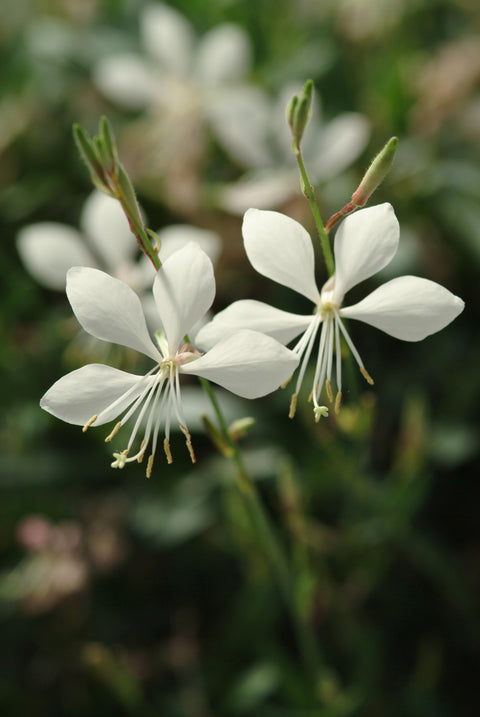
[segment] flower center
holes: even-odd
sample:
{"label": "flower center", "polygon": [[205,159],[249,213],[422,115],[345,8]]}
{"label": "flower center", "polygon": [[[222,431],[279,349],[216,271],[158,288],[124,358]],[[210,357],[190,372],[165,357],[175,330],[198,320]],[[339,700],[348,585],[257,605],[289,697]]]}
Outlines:
{"label": "flower center", "polygon": [[325,321],[333,319],[337,310],[338,310],[338,306],[331,301],[326,299],[326,301],[322,299],[318,308],[318,312],[320,313],[321,319]]}
{"label": "flower center", "polygon": [[[341,344],[340,338],[342,334],[359,367],[362,374],[369,384],[374,384],[366,369],[343,323],[339,312],[341,301],[334,293],[334,277],[331,277],[323,287],[319,304],[316,307],[311,322],[293,350],[302,358],[296,385],[295,392],[292,396],[289,415],[292,419],[295,413],[297,396],[301,386],[317,334],[320,334],[319,344],[312,389],[309,400],[313,400],[314,415],[317,422],[324,416],[328,415],[328,408],[320,404],[320,395],[324,386],[329,400],[334,406],[335,413],[339,413],[342,397]],[[337,390],[335,396],[332,388],[332,374],[336,377]]]}
{"label": "flower center", "polygon": [[[190,435],[184,417],[181,403],[179,374],[181,365],[197,358],[199,354],[186,344],[175,356],[166,356],[145,376],[139,377],[138,381],[104,410],[110,412],[115,403],[129,406],[121,419],[104,441],[110,442],[133,415],[136,414],[135,422],[126,448],[122,451],[113,453],[114,461],[110,464],[114,468],[123,468],[126,464],[135,461],[141,463],[150,443],[150,453],[145,474],[150,478],[161,424],[164,424],[164,438],[163,445],[168,464],[173,462],[170,446],[170,430],[172,417],[176,417],[180,429],[185,437],[187,446],[192,462],[196,462]],[[144,428],[143,437],[136,453],[131,456],[131,450],[142,424]],[[98,419],[102,414],[91,418],[84,427],[84,431]]]}

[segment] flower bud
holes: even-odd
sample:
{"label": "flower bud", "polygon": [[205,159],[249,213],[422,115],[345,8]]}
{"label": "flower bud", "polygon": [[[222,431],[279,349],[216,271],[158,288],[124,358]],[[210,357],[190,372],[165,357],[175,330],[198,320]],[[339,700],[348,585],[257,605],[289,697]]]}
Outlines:
{"label": "flower bud", "polygon": [[[88,136],[84,129],[78,124],[73,125],[73,133],[74,139],[80,154],[86,163],[92,176],[92,179],[98,187],[98,183],[107,186],[107,181],[98,150],[94,142]],[[105,186],[102,190],[105,191]]]}
{"label": "flower bud", "polygon": [[309,122],[311,117],[311,108],[313,92],[313,80],[308,80],[304,86],[300,97],[294,95],[287,106],[286,117],[295,141],[298,145]]}
{"label": "flower bud", "polygon": [[356,207],[363,207],[366,203],[371,195],[379,186],[391,168],[398,143],[398,137],[392,137],[386,144],[373,160],[356,190],[352,195],[352,201]]}

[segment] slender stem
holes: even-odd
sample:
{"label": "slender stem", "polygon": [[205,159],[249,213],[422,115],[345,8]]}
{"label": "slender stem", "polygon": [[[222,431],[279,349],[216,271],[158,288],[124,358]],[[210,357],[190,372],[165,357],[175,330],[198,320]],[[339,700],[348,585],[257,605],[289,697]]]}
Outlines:
{"label": "slender stem", "polygon": [[231,456],[238,470],[237,486],[241,495],[244,500],[260,544],[265,548],[276,576],[278,584],[292,619],[301,655],[313,684],[317,682],[320,672],[319,663],[320,663],[318,646],[315,636],[298,608],[292,583],[292,570],[273,527],[270,519],[264,508],[255,484],[251,479],[245,466],[243,459],[236,443],[229,434],[227,423],[209,382],[205,378],[200,378],[203,387],[212,404],[225,440],[228,444],[231,451]]}
{"label": "slender stem", "polygon": [[325,227],[326,232],[329,233],[334,226],[343,218],[357,209],[359,207],[352,201],[350,201],[340,210],[331,216],[327,223]]}
{"label": "slender stem", "polygon": [[334,261],[330,245],[328,234],[325,229],[317,202],[315,196],[314,190],[309,180],[301,152],[298,142],[294,139],[292,147],[300,170],[302,190],[309,203],[314,219],[320,240],[328,273],[330,277],[334,274],[335,268]]}
{"label": "slender stem", "polygon": [[[161,262],[156,251],[153,247],[149,236],[143,224],[138,219],[132,211],[115,175],[110,175],[113,190],[117,198],[121,205],[129,224],[130,229],[134,235],[140,248],[151,261],[157,271],[161,266]],[[136,213],[140,214],[139,209]]]}

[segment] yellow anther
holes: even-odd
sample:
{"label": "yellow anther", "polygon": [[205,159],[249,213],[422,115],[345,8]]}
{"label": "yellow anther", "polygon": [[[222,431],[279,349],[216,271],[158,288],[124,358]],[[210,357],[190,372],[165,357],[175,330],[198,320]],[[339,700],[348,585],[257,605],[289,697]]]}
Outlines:
{"label": "yellow anther", "polygon": [[294,418],[296,411],[297,399],[297,395],[296,393],[292,394],[292,395],[289,412],[289,418],[292,419]]}
{"label": "yellow anther", "polygon": [[110,442],[117,433],[121,427],[122,425],[121,421],[120,423],[119,421],[115,426],[110,434],[105,438],[105,442]]}
{"label": "yellow anther", "polygon": [[196,458],[191,440],[192,439],[187,438],[186,443],[186,444],[192,463],[196,463]]}
{"label": "yellow anther", "polygon": [[281,386],[282,389],[286,388],[286,387],[291,380],[293,375],[293,373]]}
{"label": "yellow anther", "polygon": [[165,438],[164,441],[163,445],[168,464],[172,464],[173,462],[172,454],[171,453],[170,446],[168,438]]}
{"label": "yellow anther", "polygon": [[363,366],[360,366],[360,370],[363,376],[370,385],[373,385],[374,383],[373,379],[371,377],[367,371]]}
{"label": "yellow anther", "polygon": [[328,398],[330,402],[333,402],[333,394],[331,384],[331,382],[328,378],[325,383],[326,391]]}
{"label": "yellow anther", "polygon": [[139,453],[138,452],[137,462],[140,463],[142,462],[145,454],[146,446],[147,445],[145,439],[143,439],[141,443]]}
{"label": "yellow anther", "polygon": [[313,398],[313,390],[312,390],[309,395],[307,400],[308,400],[309,403],[312,402]]}
{"label": "yellow anther", "polygon": [[196,458],[195,456],[191,439],[191,435],[188,430],[183,424],[179,424],[179,427],[186,439],[186,444],[192,463],[196,463]]}
{"label": "yellow anther", "polygon": [[149,457],[146,470],[146,477],[149,478],[151,477],[152,469],[153,468],[154,456],[152,453]]}
{"label": "yellow anther", "polygon": [[82,432],[86,432],[89,427],[97,420],[98,416],[99,415],[95,414],[89,419],[83,427],[82,430]]}
{"label": "yellow anther", "polygon": [[335,400],[335,414],[338,415],[340,411],[341,404],[342,398],[342,392],[340,391],[338,391]]}

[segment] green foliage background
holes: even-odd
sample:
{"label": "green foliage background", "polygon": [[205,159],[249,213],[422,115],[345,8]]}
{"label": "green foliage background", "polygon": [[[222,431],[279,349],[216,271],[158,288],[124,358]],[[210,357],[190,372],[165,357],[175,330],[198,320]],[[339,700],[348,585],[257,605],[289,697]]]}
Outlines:
{"label": "green foliage background", "polygon": [[[256,425],[240,444],[267,507],[297,570],[296,595],[319,642],[321,668],[315,692],[300,659],[294,633],[269,565],[232,486],[232,469],[200,432],[194,438],[199,463],[192,469],[178,439],[172,468],[158,460],[150,482],[139,468],[112,472],[102,436],[81,433],[41,412],[37,402],[46,389],[76,361],[67,350],[75,331],[66,297],[43,289],[26,273],[16,251],[15,236],[24,224],[48,219],[77,226],[81,208],[91,186],[72,140],[71,125],[79,121],[93,133],[102,112],[109,115],[127,157],[129,115],[106,101],[91,83],[91,67],[107,49],[137,45],[138,0],[8,0],[0,6],[0,211],[3,224],[0,269],[0,488],[0,706],[2,715],[180,717],[412,716],[455,717],[479,714],[478,671],[480,648],[479,410],[480,362],[478,279],[480,264],[480,10],[474,0],[340,0],[329,2],[282,0],[178,0],[170,4],[187,15],[199,34],[226,20],[241,24],[250,34],[256,59],[252,78],[274,94],[290,82],[313,78],[327,118],[348,110],[362,111],[372,123],[371,143],[358,163],[318,194],[325,218],[347,201],[371,156],[394,134],[401,139],[395,167],[374,198],[393,203],[411,253],[405,258],[409,271],[439,281],[466,301],[466,310],[450,327],[418,344],[401,343],[366,326],[352,331],[376,384],[367,392],[351,366],[350,391],[339,419],[313,424],[310,407],[301,405],[294,421],[287,420],[288,396],[282,391],[253,405],[239,404],[240,415],[254,413]],[[153,228],[181,220],[218,230],[225,246],[217,272],[219,309],[241,293],[295,309],[290,296],[255,276],[242,256],[240,223],[209,206],[185,212],[164,203],[152,184],[139,185],[139,197]],[[57,537],[49,550],[26,549],[21,527],[35,515]],[[212,182],[239,174],[215,144],[202,171]]]}

